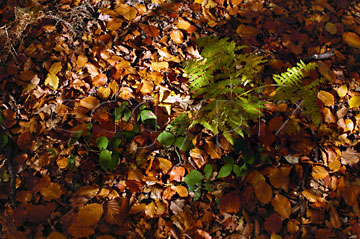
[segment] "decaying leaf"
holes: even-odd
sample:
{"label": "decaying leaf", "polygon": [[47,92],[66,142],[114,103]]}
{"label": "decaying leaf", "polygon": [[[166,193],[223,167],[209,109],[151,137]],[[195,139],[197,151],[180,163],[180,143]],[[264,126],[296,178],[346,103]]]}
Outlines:
{"label": "decaying leaf", "polygon": [[289,200],[285,197],[279,194],[276,194],[271,201],[271,203],[275,210],[281,217],[285,219],[290,217],[291,213],[291,205]]}

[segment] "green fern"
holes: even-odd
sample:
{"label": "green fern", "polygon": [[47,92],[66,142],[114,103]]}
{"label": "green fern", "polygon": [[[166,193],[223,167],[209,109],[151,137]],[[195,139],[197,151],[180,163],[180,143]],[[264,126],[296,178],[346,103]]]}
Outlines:
{"label": "green fern", "polygon": [[303,72],[308,72],[317,68],[318,64],[313,62],[306,64],[301,60],[297,65],[297,66],[287,69],[287,71],[279,75],[273,75],[273,79],[277,84],[276,94],[274,97],[275,100],[281,100],[286,101],[288,100],[294,103],[302,101],[302,106],[304,110],[305,115],[309,116],[311,119],[317,126],[320,125],[322,119],[320,109],[317,104],[317,87],[326,80],[324,78],[320,78],[316,80],[305,86],[302,84],[305,77]]}
{"label": "green fern", "polygon": [[198,123],[202,124],[206,128],[213,132],[215,135],[221,132],[227,138],[229,142],[233,143],[232,131],[243,136],[245,131],[248,127],[248,121],[259,117],[260,109],[264,106],[255,95],[253,89],[255,81],[262,69],[262,65],[265,61],[263,57],[249,54],[240,54],[239,51],[247,46],[236,46],[235,42],[231,41],[227,38],[211,37],[200,38],[197,42],[198,46],[203,49],[201,53],[202,59],[185,62],[185,71],[189,78],[189,91],[196,97],[200,96],[204,100],[205,104],[199,111],[190,127]]}

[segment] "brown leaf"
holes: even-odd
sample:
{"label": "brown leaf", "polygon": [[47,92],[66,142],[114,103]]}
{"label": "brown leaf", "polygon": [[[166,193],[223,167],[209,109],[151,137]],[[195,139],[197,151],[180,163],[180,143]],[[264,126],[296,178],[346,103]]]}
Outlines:
{"label": "brown leaf", "polygon": [[264,204],[266,204],[270,202],[272,198],[272,189],[270,185],[266,183],[265,179],[264,181],[261,181],[255,185],[255,194],[259,201],[263,203]]}
{"label": "brown leaf", "polygon": [[322,101],[325,106],[330,106],[334,105],[334,100],[335,100],[333,95],[330,93],[326,91],[322,91],[322,90],[318,92],[317,98]]}
{"label": "brown leaf", "polygon": [[197,228],[196,233],[197,235],[201,237],[197,237],[195,238],[202,239],[212,239],[212,237],[208,232],[198,229]]}
{"label": "brown leaf", "polygon": [[159,165],[160,168],[164,174],[167,174],[170,169],[172,168],[172,164],[171,161],[170,161],[167,159],[160,157],[158,157]]}
{"label": "brown leaf", "polygon": [[191,149],[190,154],[191,157],[198,167],[199,169],[207,163],[207,154],[202,150],[196,147],[193,149]]}
{"label": "brown leaf", "polygon": [[30,148],[32,141],[32,137],[29,131],[26,131],[22,133],[20,134],[22,135],[18,136],[17,141],[17,145],[18,145],[20,149],[26,150]]}
{"label": "brown leaf", "polygon": [[343,39],[345,42],[346,43],[351,47],[358,48],[360,49],[360,36],[353,32],[344,32],[342,35]]}
{"label": "brown leaf", "polygon": [[289,199],[279,194],[276,194],[272,200],[271,199],[271,203],[275,210],[282,218],[286,219],[290,217],[291,213],[291,205]]}
{"label": "brown leaf", "polygon": [[118,199],[111,200],[106,203],[106,209],[105,220],[108,224],[113,225],[111,224],[116,224],[120,225],[123,221],[128,209],[128,200],[127,198],[123,198],[120,200],[116,200]]}
{"label": "brown leaf", "polygon": [[333,205],[331,205],[330,208],[329,216],[330,220],[331,223],[334,228],[340,228],[342,224],[341,219],[340,221],[339,213],[338,215],[337,211]]}
{"label": "brown leaf", "polygon": [[282,223],[281,219],[279,215],[275,213],[274,213],[270,215],[271,216],[267,218],[265,222],[265,230],[270,234],[275,234],[280,232],[282,228]]}
{"label": "brown leaf", "polygon": [[345,165],[349,165],[352,166],[358,163],[360,159],[360,153],[355,150],[356,149],[351,148],[347,148],[346,151],[342,152],[341,159],[341,163]]}
{"label": "brown leaf", "polygon": [[43,221],[49,217],[50,213],[51,212],[49,208],[48,208],[43,205],[31,205],[29,209],[28,208],[28,213],[29,221],[35,223],[39,223]]}
{"label": "brown leaf", "polygon": [[133,7],[129,5],[125,4],[118,4],[116,8],[114,9],[116,13],[122,16],[127,20],[129,21],[134,20],[138,12],[137,12],[136,8]]}
{"label": "brown leaf", "polygon": [[90,96],[85,98],[84,98],[80,100],[80,106],[81,106],[89,110],[92,110],[100,104],[100,101],[96,98],[92,96]]}
{"label": "brown leaf", "polygon": [[85,227],[97,224],[101,217],[103,213],[103,206],[100,204],[96,203],[93,203],[89,204],[80,209],[76,217],[74,224],[77,226],[81,227]]}
{"label": "brown leaf", "polygon": [[332,70],[331,72],[331,70],[327,64],[321,61],[319,61],[318,64],[318,69],[321,75],[329,81],[331,82],[335,82],[336,80],[336,76]]}
{"label": "brown leaf", "polygon": [[92,78],[96,77],[99,73],[99,72],[96,66],[91,63],[87,62],[89,63],[85,63],[85,66],[87,70],[91,77]]}
{"label": "brown leaf", "polygon": [[92,85],[96,87],[102,86],[106,84],[108,79],[106,75],[101,73],[102,74],[99,74],[92,78]]}
{"label": "brown leaf", "polygon": [[206,151],[209,155],[211,158],[216,159],[220,159],[221,157],[221,152],[220,148],[211,141],[206,141],[206,143],[204,147]]}
{"label": "brown leaf", "polygon": [[179,17],[178,20],[177,26],[178,28],[183,30],[187,30],[191,27],[191,23],[185,20],[181,17]]}
{"label": "brown leaf", "polygon": [[77,224],[73,224],[68,228],[68,232],[73,236],[79,238],[84,238],[82,237],[89,238],[89,236],[94,234],[95,233],[94,226],[90,227],[86,227],[78,226]]}
{"label": "brown leaf", "polygon": [[317,166],[317,165],[312,167],[312,177],[315,179],[319,179],[317,180],[324,179],[328,174],[328,170],[321,166]]}
{"label": "brown leaf", "polygon": [[221,213],[237,213],[239,210],[241,206],[241,198],[238,192],[236,191],[232,191],[228,193],[227,193],[221,197],[220,202],[220,209]]}
{"label": "brown leaf", "polygon": [[41,188],[40,192],[44,200],[48,201],[55,200],[60,198],[62,194],[62,190],[60,185],[58,183],[54,183],[52,182],[46,187]]}
{"label": "brown leaf", "polygon": [[144,29],[147,35],[152,37],[155,38],[158,36],[159,36],[160,32],[160,30],[156,27],[152,25],[146,25]]}
{"label": "brown leaf", "polygon": [[299,224],[301,223],[298,220],[294,219],[290,219],[287,225],[287,231],[292,234],[298,232],[300,228]]}
{"label": "brown leaf", "polygon": [[88,58],[84,55],[79,55],[76,62],[77,66],[80,68],[84,67],[87,62],[88,62]]}
{"label": "brown leaf", "polygon": [[327,123],[336,123],[336,118],[335,116],[328,107],[324,107],[322,112],[323,112],[324,117],[324,121]]}
{"label": "brown leaf", "polygon": [[290,179],[289,175],[291,170],[291,167],[287,166],[283,166],[279,168],[275,167],[268,167],[266,171],[268,173],[266,174],[269,178],[270,182],[272,186],[279,189],[283,189],[284,191],[288,192],[289,187],[290,183]]}

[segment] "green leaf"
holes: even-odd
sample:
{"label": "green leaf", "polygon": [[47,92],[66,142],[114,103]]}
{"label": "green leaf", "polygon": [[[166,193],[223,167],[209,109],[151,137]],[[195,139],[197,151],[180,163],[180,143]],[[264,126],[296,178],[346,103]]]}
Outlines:
{"label": "green leaf", "polygon": [[141,120],[144,124],[146,120],[156,120],[157,118],[155,114],[150,110],[143,110],[140,112],[140,116],[139,114],[138,119],[139,121],[139,115],[140,117]]}
{"label": "green leaf", "polygon": [[241,176],[242,170],[240,166],[236,164],[234,164],[233,167],[233,171],[236,176],[239,177]]}
{"label": "green leaf", "polygon": [[[106,149],[104,149],[100,152],[99,159],[100,165],[105,171],[112,170],[116,167],[117,163],[117,162],[114,162],[114,159],[113,159],[110,151]],[[116,163],[116,165],[114,164]]]}
{"label": "green leaf", "polygon": [[4,148],[8,143],[9,139],[8,140],[8,135],[4,134],[1,134],[0,137],[0,149]]}
{"label": "green leaf", "polygon": [[96,139],[96,144],[100,150],[106,149],[108,145],[108,138],[104,136],[101,136]]}
{"label": "green leaf", "polygon": [[162,144],[168,146],[172,145],[175,141],[175,137],[172,133],[165,131],[161,132],[157,138],[158,141]]}
{"label": "green leaf", "polygon": [[193,200],[196,201],[200,199],[201,197],[201,191],[199,188],[198,190],[194,191],[194,195]]}
{"label": "green leaf", "polygon": [[124,114],[124,119],[127,123],[128,122],[132,115],[132,113],[130,109],[125,109]]}
{"label": "green leaf", "polygon": [[194,186],[195,185],[201,183],[201,181],[202,181],[204,177],[199,171],[195,170],[191,170],[184,178],[184,182],[188,185]]}
{"label": "green leaf", "polygon": [[182,151],[188,151],[192,149],[194,147],[191,141],[188,137],[179,137],[177,138],[175,143],[178,148]]}
{"label": "green leaf", "polygon": [[70,138],[69,145],[70,146],[77,142],[80,138],[83,132],[83,130],[78,130],[80,131],[76,131],[73,136],[73,137]]}
{"label": "green leaf", "polygon": [[69,157],[67,161],[67,167],[68,169],[72,169],[74,167],[75,163],[75,158],[76,160],[75,155],[74,157],[73,155]]}
{"label": "green leaf", "polygon": [[120,138],[111,138],[109,145],[111,149],[114,149],[119,148],[122,142],[122,139]]}
{"label": "green leaf", "polygon": [[204,169],[204,173],[206,178],[209,179],[210,179],[211,175],[213,171],[213,168],[211,164],[206,164],[205,168]]}
{"label": "green leaf", "polygon": [[221,167],[218,175],[217,178],[223,178],[229,176],[233,168],[233,164],[229,163],[227,163],[225,164]]}

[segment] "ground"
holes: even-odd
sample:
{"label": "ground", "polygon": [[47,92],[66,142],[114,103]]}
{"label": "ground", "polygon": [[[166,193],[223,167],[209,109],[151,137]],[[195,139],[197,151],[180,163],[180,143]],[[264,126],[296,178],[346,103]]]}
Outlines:
{"label": "ground", "polygon": [[[272,0],[197,0],[175,1],[157,0],[133,1],[67,0],[49,1],[45,0],[15,1],[8,0],[0,3],[0,107],[1,111],[0,152],[0,238],[102,238],[273,238],[357,238],[360,233],[358,197],[360,193],[359,166],[360,84],[360,4],[356,1],[344,0],[328,1],[324,0],[298,1]],[[217,132],[200,124],[189,124],[199,117],[198,110],[216,99],[193,95],[186,67],[204,54],[198,40],[207,37],[225,38],[239,46],[248,46],[235,54],[248,54],[262,59],[255,84],[246,86],[256,90],[264,106],[255,119],[250,119],[242,137],[231,132],[234,142],[223,131]],[[307,72],[301,79],[304,88],[319,79],[324,79],[316,87],[315,104],[304,105],[305,100],[274,101],[273,96],[280,92],[273,77],[297,65],[301,60],[307,64],[316,63],[316,68]],[[318,122],[307,114],[310,107],[320,111]],[[236,66],[239,71],[247,66]]]}

